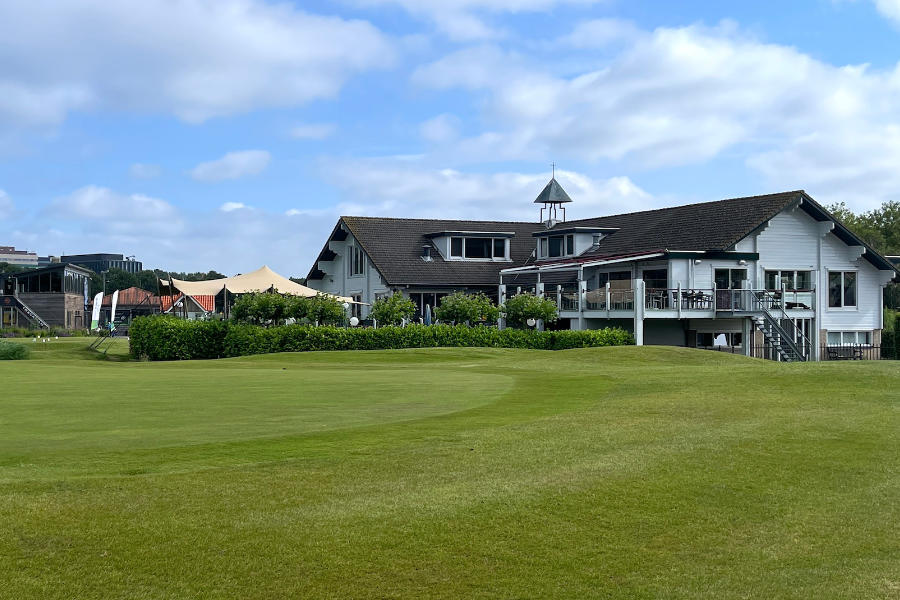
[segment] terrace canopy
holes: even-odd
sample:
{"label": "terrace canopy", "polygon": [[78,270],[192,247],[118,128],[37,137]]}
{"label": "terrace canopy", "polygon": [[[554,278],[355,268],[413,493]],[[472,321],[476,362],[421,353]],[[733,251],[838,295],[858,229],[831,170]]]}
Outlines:
{"label": "terrace canopy", "polygon": [[[311,288],[294,282],[273,271],[266,265],[255,271],[231,277],[202,281],[185,281],[172,278],[170,281],[160,280],[160,286],[171,287],[180,292],[192,296],[216,295],[224,289],[233,294],[241,294],[255,292],[277,291],[278,293],[305,297],[312,297],[322,293]],[[341,302],[353,303],[352,298],[332,296]]]}

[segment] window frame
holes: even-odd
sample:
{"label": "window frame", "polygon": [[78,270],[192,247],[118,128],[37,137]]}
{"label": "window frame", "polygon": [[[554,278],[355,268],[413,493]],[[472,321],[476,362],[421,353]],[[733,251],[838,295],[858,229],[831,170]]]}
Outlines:
{"label": "window frame", "polygon": [[[854,346],[860,346],[871,347],[873,338],[871,330],[828,330],[826,334],[826,346],[831,347]],[[834,335],[838,335],[841,339],[841,343],[833,343],[830,338]],[[845,341],[851,334],[855,341]],[[863,335],[865,341],[859,342],[860,335]]]}
{"label": "window frame", "polygon": [[[451,236],[449,244],[449,259],[457,261],[484,262],[509,262],[509,238],[505,237],[481,237]],[[491,255],[487,257],[469,257],[467,254],[468,240],[477,240],[488,245],[488,253]],[[497,251],[498,241],[502,244],[503,250],[503,254],[498,256]],[[459,253],[455,253],[454,245],[459,245]]]}
{"label": "window frame", "polygon": [[[538,244],[538,256],[543,259],[554,258],[562,258],[571,257],[576,255],[575,248],[575,235],[570,233],[556,235],[540,236]],[[559,239],[560,254],[555,254],[551,255],[550,251],[551,245],[551,240]]]}
{"label": "window frame", "polygon": [[[796,292],[807,292],[813,290],[814,270],[806,269],[775,268],[773,269],[764,269],[763,274],[763,285],[767,291],[780,291],[785,275],[790,274],[790,285],[785,286],[787,291]],[[810,287],[798,287],[799,273],[807,273]],[[775,274],[775,279],[777,283],[777,287],[771,287],[768,280],[770,274]]]}
{"label": "window frame", "polygon": [[356,244],[352,244],[348,246],[349,251],[348,260],[348,278],[362,277],[365,276],[366,265],[365,254],[362,248]]}
{"label": "window frame", "polygon": [[[842,269],[840,270],[827,270],[826,275],[827,289],[826,287],[827,301],[827,310],[832,311],[855,311],[859,309],[859,271],[851,269],[847,270]],[[832,274],[839,275],[840,305],[832,305],[832,287],[831,278]],[[845,281],[845,275],[849,273],[853,274],[853,288],[854,304],[847,304],[845,296],[847,288]]]}

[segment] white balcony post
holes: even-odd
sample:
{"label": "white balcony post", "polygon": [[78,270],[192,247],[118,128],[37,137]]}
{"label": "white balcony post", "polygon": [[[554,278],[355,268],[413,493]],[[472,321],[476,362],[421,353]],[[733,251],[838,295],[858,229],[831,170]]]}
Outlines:
{"label": "white balcony post", "polygon": [[607,319],[611,318],[610,317],[611,299],[611,292],[610,283],[608,280],[605,286],[605,307],[607,315]]}
{"label": "white balcony post", "polygon": [[558,310],[559,311],[563,310],[562,309],[562,285],[557,285],[556,292],[556,302]]}
{"label": "white balcony post", "polygon": [[644,288],[644,281],[639,279],[634,281],[634,294],[635,298],[634,305],[634,333],[635,341],[637,346],[644,346],[644,303],[645,299]]}
{"label": "white balcony post", "polygon": [[[498,306],[503,306],[506,301],[506,289],[507,289],[505,284],[498,285]],[[502,315],[498,319],[498,329],[505,329],[505,320]]]}
{"label": "white balcony post", "polygon": [[579,271],[578,290],[577,299],[578,297],[578,329],[583,331],[586,327],[586,323],[584,313],[586,306],[587,283],[583,278],[583,272]]}
{"label": "white balcony post", "polygon": [[676,294],[675,301],[677,308],[678,318],[681,319],[682,317],[682,308],[681,293],[682,289],[679,281],[677,288]]}
{"label": "white balcony post", "polygon": [[712,287],[712,308],[714,312],[717,311],[717,289],[716,284],[713,280]]}

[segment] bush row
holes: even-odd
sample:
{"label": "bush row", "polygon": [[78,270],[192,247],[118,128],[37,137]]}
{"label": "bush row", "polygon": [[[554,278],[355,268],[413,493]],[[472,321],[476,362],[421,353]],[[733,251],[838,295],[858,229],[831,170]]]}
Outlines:
{"label": "bush row", "polygon": [[900,314],[896,314],[894,321],[893,330],[886,329],[882,332],[882,358],[900,359]]}
{"label": "bush row", "polygon": [[20,360],[27,359],[30,353],[30,349],[26,346],[24,344],[0,340],[0,360]]}
{"label": "bush row", "polygon": [[342,328],[326,326],[291,325],[267,328],[224,321],[186,321],[170,317],[142,317],[134,320],[130,331],[131,351],[135,357],[156,360],[204,359],[281,352],[352,350],[368,350],[433,347],[483,347],[558,350],[572,348],[629,345],[634,343],[632,334],[620,329],[611,329],[580,331],[539,331],[443,325],[367,328]]}

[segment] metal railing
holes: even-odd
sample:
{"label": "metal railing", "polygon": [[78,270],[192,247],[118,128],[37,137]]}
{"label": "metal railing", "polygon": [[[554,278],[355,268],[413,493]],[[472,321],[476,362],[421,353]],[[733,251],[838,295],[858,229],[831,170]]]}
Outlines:
{"label": "metal railing", "polygon": [[714,310],[714,290],[708,289],[651,288],[647,288],[645,294],[645,308],[649,310]]}
{"label": "metal railing", "polygon": [[[853,345],[831,346],[821,346],[820,361],[882,360],[896,360],[891,354],[889,348],[880,346],[866,345]],[[769,360],[783,360],[778,346],[770,344],[752,346],[749,353],[751,357]],[[735,354],[745,354],[742,346],[698,346],[699,349]]]}

